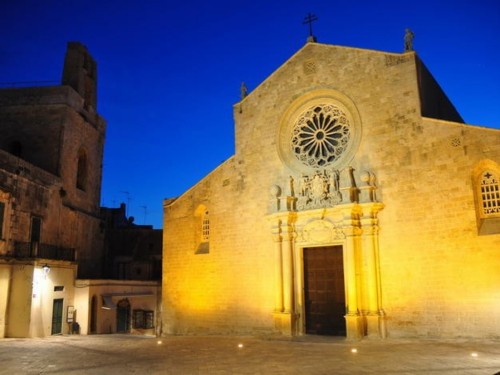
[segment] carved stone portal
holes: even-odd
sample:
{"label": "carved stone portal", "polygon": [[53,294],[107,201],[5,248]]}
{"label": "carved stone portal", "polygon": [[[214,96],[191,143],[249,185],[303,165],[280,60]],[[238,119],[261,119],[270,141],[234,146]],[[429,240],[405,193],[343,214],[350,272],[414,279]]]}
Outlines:
{"label": "carved stone portal", "polygon": [[308,175],[304,173],[299,177],[293,176],[289,176],[289,186],[284,189],[277,185],[273,186],[270,191],[272,198],[270,212],[289,211],[302,211],[323,208],[331,208],[340,204],[378,202],[376,192],[377,188],[375,175],[372,172],[366,171],[361,172],[356,179],[355,170],[351,167],[347,167],[340,171],[335,169],[329,170],[317,170],[312,174]]}
{"label": "carved stone portal", "polygon": [[314,220],[306,225],[301,232],[299,240],[304,242],[313,243],[326,243],[345,238],[345,234],[343,232],[341,227],[336,226],[330,222],[325,220]]}
{"label": "carved stone portal", "polygon": [[342,196],[339,190],[339,173],[336,169],[331,172],[323,171],[324,172],[316,171],[315,175],[309,176],[302,174],[298,182],[299,187],[297,197],[297,209],[301,210],[335,206],[342,201]]}

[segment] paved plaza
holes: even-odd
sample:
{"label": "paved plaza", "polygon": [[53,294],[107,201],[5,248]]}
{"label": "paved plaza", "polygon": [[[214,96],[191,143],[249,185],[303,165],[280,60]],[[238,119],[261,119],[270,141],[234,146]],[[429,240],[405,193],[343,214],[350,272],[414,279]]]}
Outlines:
{"label": "paved plaza", "polygon": [[56,336],[40,339],[0,339],[0,374],[107,374],[202,374],[206,375],[241,374],[303,374],[482,374],[492,375],[500,372],[500,340],[403,340],[399,339],[350,341],[344,339],[327,337],[308,337],[290,340],[271,338],[215,336],[211,337],[168,337],[159,339],[152,337],[121,335],[104,335],[84,336],[75,335],[71,336]]}

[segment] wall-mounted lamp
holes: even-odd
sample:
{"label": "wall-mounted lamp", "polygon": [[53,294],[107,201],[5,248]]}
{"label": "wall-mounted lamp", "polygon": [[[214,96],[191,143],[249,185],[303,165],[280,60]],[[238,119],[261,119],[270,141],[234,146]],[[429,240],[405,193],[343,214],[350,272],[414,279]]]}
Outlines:
{"label": "wall-mounted lamp", "polygon": [[47,274],[50,273],[50,266],[47,264],[46,264],[42,266],[43,271],[45,275],[49,275]]}

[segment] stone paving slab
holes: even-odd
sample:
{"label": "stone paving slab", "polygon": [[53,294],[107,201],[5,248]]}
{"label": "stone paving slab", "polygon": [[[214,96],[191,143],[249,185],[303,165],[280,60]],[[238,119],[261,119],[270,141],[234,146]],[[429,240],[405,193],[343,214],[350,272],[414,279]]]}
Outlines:
{"label": "stone paving slab", "polygon": [[124,335],[103,335],[83,336],[73,335],[69,336],[56,336],[40,339],[0,339],[0,374],[91,374],[95,375],[132,374],[199,374],[210,375],[243,374],[262,375],[277,374],[281,375],[306,374],[473,374],[491,375],[500,373],[500,340],[403,340],[399,339],[351,341],[338,338],[309,336],[293,340],[270,338],[216,336],[204,337],[168,337],[160,338]]}

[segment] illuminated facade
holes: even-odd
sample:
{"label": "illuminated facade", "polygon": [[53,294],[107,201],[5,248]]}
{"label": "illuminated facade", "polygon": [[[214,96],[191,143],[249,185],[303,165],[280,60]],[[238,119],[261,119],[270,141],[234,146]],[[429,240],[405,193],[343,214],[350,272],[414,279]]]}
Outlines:
{"label": "illuminated facade", "polygon": [[466,124],[414,51],[397,54],[320,44],[309,42],[234,108],[236,154],[179,197],[164,201],[163,306],[163,334],[200,334],[215,333],[303,335],[307,334],[336,335],[349,337],[499,337],[500,318],[490,313],[498,310],[500,297],[500,218],[499,205],[500,131]]}
{"label": "illuminated facade", "polygon": [[0,337],[31,337],[70,332],[74,305],[74,281],[78,275],[97,276],[100,270],[95,265],[95,259],[101,258],[103,241],[100,229],[99,211],[102,156],[104,144],[105,122],[96,112],[96,65],[83,45],[69,42],[65,60],[62,84],[57,86],[0,89],[0,202],[2,209],[0,220],[1,233],[0,244]]}
{"label": "illuminated facade", "polygon": [[[107,223],[101,215],[100,201],[102,164],[105,130],[105,121],[96,111],[97,70],[96,63],[82,44],[71,42],[68,46],[61,85],[55,86],[0,89],[0,337],[38,337],[75,332],[83,334],[124,332],[155,333],[156,327],[159,281],[151,281],[147,274],[149,263],[139,253],[132,273],[118,279],[139,279],[143,281],[102,280],[108,276],[105,255],[109,236],[105,237]],[[136,237],[125,239],[133,246]],[[161,248],[160,241],[155,238],[156,248]],[[116,258],[120,254],[117,249],[112,255]]]}

